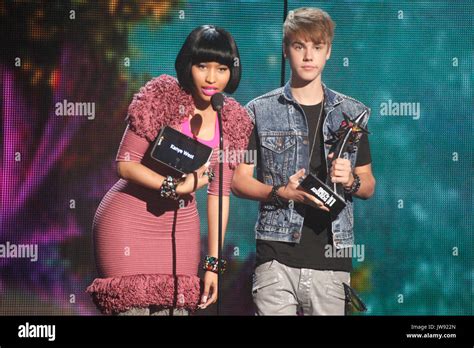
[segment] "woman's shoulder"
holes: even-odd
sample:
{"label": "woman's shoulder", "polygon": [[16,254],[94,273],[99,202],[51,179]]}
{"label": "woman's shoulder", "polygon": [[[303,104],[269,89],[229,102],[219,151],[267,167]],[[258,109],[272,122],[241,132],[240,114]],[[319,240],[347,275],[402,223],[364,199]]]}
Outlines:
{"label": "woman's shoulder", "polygon": [[164,74],[150,80],[133,96],[133,99],[128,109],[127,121],[129,122],[130,129],[140,136],[145,137],[150,141],[154,140],[159,130],[165,125],[170,125],[175,123],[179,123],[180,116],[188,115],[193,108],[192,97],[183,90],[175,77]]}
{"label": "woman's shoulder", "polygon": [[140,89],[139,93],[154,92],[158,92],[162,90],[165,92],[170,89],[177,90],[181,89],[179,84],[176,78],[170,75],[163,74],[150,80]]}
{"label": "woman's shoulder", "polygon": [[[253,128],[253,124],[246,108],[234,99],[226,96],[222,112],[223,128],[228,140],[230,143],[230,150],[238,151],[247,149],[247,147],[250,134]],[[229,162],[230,168],[233,169],[238,161],[234,163]]]}
{"label": "woman's shoulder", "polygon": [[241,105],[238,101],[231,97],[226,97],[224,103],[223,110],[224,114],[226,112],[231,114],[235,114],[237,116],[248,116],[247,111],[245,107]]}

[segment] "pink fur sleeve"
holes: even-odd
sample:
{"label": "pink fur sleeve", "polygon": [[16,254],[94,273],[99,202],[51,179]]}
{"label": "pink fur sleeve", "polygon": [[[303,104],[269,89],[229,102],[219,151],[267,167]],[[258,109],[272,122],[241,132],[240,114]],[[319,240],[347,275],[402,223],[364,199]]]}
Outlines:
{"label": "pink fur sleeve", "polygon": [[194,110],[191,96],[183,91],[174,77],[167,75],[162,75],[147,82],[134,96],[128,110],[127,120],[130,128],[135,134],[145,138],[151,142],[155,139],[160,129],[166,125],[175,126],[179,124],[181,118],[192,113]]}

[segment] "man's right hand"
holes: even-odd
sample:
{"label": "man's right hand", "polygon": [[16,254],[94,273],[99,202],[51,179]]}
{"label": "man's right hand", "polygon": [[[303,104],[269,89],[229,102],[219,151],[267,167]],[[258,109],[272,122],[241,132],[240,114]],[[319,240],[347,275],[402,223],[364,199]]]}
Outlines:
{"label": "man's right hand", "polygon": [[286,186],[282,186],[277,192],[280,197],[288,201],[292,200],[292,201],[309,205],[317,209],[320,209],[329,212],[328,208],[324,206],[323,202],[320,201],[300,187],[300,181],[305,175],[305,169],[303,168],[290,177],[288,182]]}

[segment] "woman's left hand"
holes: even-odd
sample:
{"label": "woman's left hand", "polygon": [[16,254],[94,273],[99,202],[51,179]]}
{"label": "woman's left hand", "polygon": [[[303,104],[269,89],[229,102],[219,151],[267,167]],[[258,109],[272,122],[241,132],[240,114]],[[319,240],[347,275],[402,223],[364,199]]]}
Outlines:
{"label": "woman's left hand", "polygon": [[198,306],[201,310],[206,308],[217,301],[218,293],[218,274],[210,271],[206,271],[204,277],[204,291],[201,297],[201,302]]}

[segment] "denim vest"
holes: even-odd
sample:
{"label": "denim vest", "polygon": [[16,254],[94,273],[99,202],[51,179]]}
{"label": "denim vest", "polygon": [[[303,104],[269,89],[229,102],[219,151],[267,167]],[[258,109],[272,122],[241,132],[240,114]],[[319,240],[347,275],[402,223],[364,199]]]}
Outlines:
{"label": "denim vest", "polygon": [[[258,180],[268,185],[283,185],[289,181],[289,177],[302,168],[309,174],[309,145],[308,126],[306,116],[302,108],[294,99],[291,93],[289,81],[284,87],[276,89],[249,102],[246,106],[253,121],[259,138],[260,156],[257,161],[257,176]],[[261,202],[255,229],[257,239],[296,243],[300,242],[306,209],[304,204],[290,202],[282,208],[278,208],[269,202]],[[344,119],[342,112],[346,113],[352,119],[367,109],[367,115],[360,124],[366,127],[370,111],[365,105],[354,99],[334,91],[323,85],[324,95],[324,109],[326,116],[322,129],[325,142],[332,137],[329,130],[336,131]],[[346,206],[336,218],[332,217],[332,228],[333,244],[335,248],[345,248],[353,245],[353,203],[351,195],[339,191],[346,202]],[[351,161],[352,169],[355,165],[358,150],[356,146],[353,153],[344,152],[343,157]],[[326,163],[331,145],[324,144],[324,148]]]}

